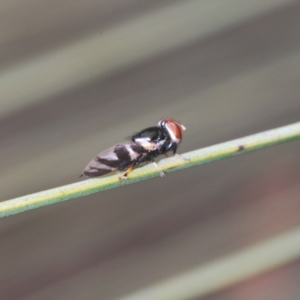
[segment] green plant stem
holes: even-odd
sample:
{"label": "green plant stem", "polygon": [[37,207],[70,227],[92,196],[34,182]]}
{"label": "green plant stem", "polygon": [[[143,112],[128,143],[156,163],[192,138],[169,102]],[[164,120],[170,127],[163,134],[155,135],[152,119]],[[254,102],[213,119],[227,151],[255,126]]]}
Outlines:
{"label": "green plant stem", "polygon": [[[190,160],[187,162],[175,156],[167,159],[162,160],[158,163],[166,174],[195,166],[240,154],[245,153],[270,146],[275,145],[300,138],[300,122],[274,129],[259,133],[246,137],[189,152],[181,155]],[[0,203],[0,217],[16,214],[24,211],[86,195],[109,189],[154,177],[159,175],[156,168],[151,164],[144,167],[138,168],[132,172],[127,180],[120,181],[117,174],[93,179],[84,180],[79,182],[21,197],[10,200],[4,201]]]}
{"label": "green plant stem", "polygon": [[221,290],[237,284],[254,277],[299,260],[300,254],[300,227],[296,227],[285,232],[248,246],[247,247],[221,257],[202,265],[192,267],[186,271],[179,274],[160,281],[140,290],[136,291],[129,295],[116,299],[120,300],[170,300],[199,299],[217,292]]}

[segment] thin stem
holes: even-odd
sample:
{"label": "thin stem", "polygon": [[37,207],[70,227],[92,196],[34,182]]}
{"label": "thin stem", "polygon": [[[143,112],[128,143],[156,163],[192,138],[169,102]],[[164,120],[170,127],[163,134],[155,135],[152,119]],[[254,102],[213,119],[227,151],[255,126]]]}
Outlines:
{"label": "thin stem", "polygon": [[[186,153],[182,156],[190,161],[184,160],[176,156],[159,161],[159,165],[165,174],[210,162],[240,154],[275,145],[300,138],[300,122],[270,130],[242,138]],[[160,175],[154,165],[150,164],[142,168],[138,168],[132,172],[127,180],[120,181],[117,174],[109,176],[86,180],[76,183],[44,191],[10,200],[4,201],[0,203],[0,217],[16,214],[21,212],[43,206],[48,205],[67,200],[128,184]]]}
{"label": "thin stem", "polygon": [[119,298],[118,300],[169,300],[198,299],[239,283],[245,280],[299,260],[300,254],[300,227],[298,227],[271,238],[249,246],[248,247],[222,257],[203,265],[197,266],[168,279],[157,283],[133,293],[127,296]]}

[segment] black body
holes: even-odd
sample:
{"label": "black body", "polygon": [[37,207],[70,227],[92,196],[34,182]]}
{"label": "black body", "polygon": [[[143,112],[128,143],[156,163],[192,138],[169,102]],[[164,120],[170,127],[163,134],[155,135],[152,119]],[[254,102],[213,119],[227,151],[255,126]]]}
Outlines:
{"label": "black body", "polygon": [[172,141],[168,133],[168,132],[163,125],[160,127],[157,126],[146,128],[137,133],[132,136],[132,141],[135,142],[140,139],[144,139],[148,141],[149,142],[155,143],[155,146],[153,150],[149,150],[147,154],[144,156],[144,160],[142,161],[153,161],[155,157],[159,156],[159,155],[163,154],[167,155],[167,152],[172,151],[174,155],[175,153],[176,155],[177,147],[177,143]]}
{"label": "black body", "polygon": [[94,177],[103,175],[117,170],[126,172],[119,179],[124,179],[135,168],[142,163],[153,162],[162,177],[164,173],[154,161],[157,156],[164,154],[167,156],[167,152],[171,151],[176,155],[177,147],[181,141],[181,130],[185,130],[185,127],[172,119],[163,119],[159,121],[158,126],[148,127],[132,135],[131,141],[118,144],[102,152],[89,162],[89,163],[85,168],[82,175],[90,177]]}

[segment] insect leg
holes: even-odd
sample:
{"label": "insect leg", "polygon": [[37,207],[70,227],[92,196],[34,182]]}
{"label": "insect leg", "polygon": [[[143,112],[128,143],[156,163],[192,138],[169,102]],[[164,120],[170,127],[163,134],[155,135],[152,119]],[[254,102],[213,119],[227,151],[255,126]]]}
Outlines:
{"label": "insect leg", "polygon": [[[167,147],[167,151],[173,150],[171,151],[173,151],[173,155],[174,155],[182,160],[186,161],[187,162],[191,161],[190,160],[186,158],[185,158],[179,154],[175,153],[177,152],[177,145],[176,143],[172,143]],[[164,154],[167,158],[169,157],[166,151]]]}
{"label": "insect leg", "polygon": [[123,174],[123,175],[119,177],[120,180],[127,179],[128,174],[134,170],[140,163],[144,161],[146,156],[143,154],[141,154],[136,160],[132,162],[132,163],[129,167]]}
{"label": "insect leg", "polygon": [[155,161],[154,159],[158,154],[158,152],[156,151],[151,151],[153,152],[149,152],[147,156],[147,159],[145,159],[149,162],[152,162],[155,167],[158,171],[161,177],[163,177],[165,174]]}
{"label": "insect leg", "polygon": [[186,158],[185,158],[179,154],[175,153],[177,152],[177,144],[175,143],[173,143],[170,148],[170,150],[173,150],[173,154],[182,160],[185,160],[183,161],[189,162],[190,160]]}
{"label": "insect leg", "polygon": [[131,165],[123,174],[124,175],[119,176],[119,180],[122,180],[127,179],[128,174],[132,171],[133,171],[133,170],[135,167],[135,165]]}
{"label": "insect leg", "polygon": [[186,158],[179,154],[175,153],[175,156],[187,162],[191,161],[189,160],[191,159]]}
{"label": "insect leg", "polygon": [[154,161],[152,162],[154,166],[155,166],[159,173],[162,178],[165,174],[155,161]]}

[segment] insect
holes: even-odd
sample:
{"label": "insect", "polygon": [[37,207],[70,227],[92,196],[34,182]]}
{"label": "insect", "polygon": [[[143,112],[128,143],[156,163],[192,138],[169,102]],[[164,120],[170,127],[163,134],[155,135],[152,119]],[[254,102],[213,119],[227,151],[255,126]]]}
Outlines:
{"label": "insect", "polygon": [[147,163],[152,162],[162,177],[164,173],[153,159],[162,154],[168,156],[168,152],[172,151],[174,155],[178,156],[185,160],[187,160],[176,153],[178,146],[181,142],[182,138],[182,131],[186,129],[184,126],[177,121],[169,118],[170,119],[162,119],[159,121],[157,126],[146,128],[136,133],[131,137],[131,141],[120,143],[102,152],[90,161],[83,171],[82,176],[94,177],[104,175],[116,171],[125,171],[119,178],[120,180],[125,179],[131,171],[142,163]]}

